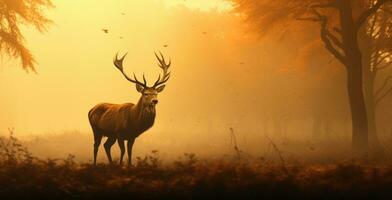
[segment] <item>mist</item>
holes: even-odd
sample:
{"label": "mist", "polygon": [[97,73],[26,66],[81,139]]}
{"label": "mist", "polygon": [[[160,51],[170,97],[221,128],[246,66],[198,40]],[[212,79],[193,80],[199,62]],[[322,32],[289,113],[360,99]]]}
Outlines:
{"label": "mist", "polygon": [[391,161],[392,147],[392,82],[392,0],[353,1],[327,0],[309,1],[287,0],[132,0],[82,0],[7,0],[0,3],[0,130],[0,199],[7,199],[79,199],[121,198],[138,199],[253,199],[270,197],[276,199],[391,199],[392,173]]}
{"label": "mist", "polygon": [[[128,53],[124,64],[126,72],[141,77],[144,72],[150,85],[160,73],[153,53],[160,51],[172,60],[172,76],[164,92],[160,93],[155,126],[137,139],[135,154],[141,154],[157,149],[173,156],[186,152],[195,152],[204,155],[221,155],[232,151],[231,127],[234,131],[238,144],[245,153],[258,155],[270,148],[268,137],[285,144],[289,141],[304,142],[303,149],[314,145],[314,138],[324,141],[349,142],[351,131],[344,72],[327,52],[312,55],[313,46],[321,46],[321,42],[314,42],[303,48],[303,41],[316,36],[317,32],[303,32],[298,28],[278,41],[272,37],[259,38],[238,14],[226,8],[213,7],[201,9],[180,4],[149,0],[135,2],[119,1],[114,4],[109,1],[96,2],[94,7],[87,7],[91,2],[86,1],[75,6],[75,1],[56,2],[56,8],[48,13],[56,24],[45,36],[25,28],[27,41],[39,64],[38,74],[28,74],[16,67],[14,61],[2,58],[0,83],[3,117],[0,121],[1,134],[6,135],[9,127],[13,127],[17,136],[24,138],[32,144],[40,138],[45,141],[30,147],[44,157],[65,154],[65,150],[76,149],[75,154],[87,159],[92,149],[93,137],[86,114],[94,105],[104,102],[116,103],[137,102],[140,96],[134,85],[126,81],[112,63],[114,55]],[[324,128],[315,129],[315,116],[322,117],[327,123]],[[63,140],[72,131],[72,139]],[[388,135],[388,126],[383,132]],[[302,153],[293,151],[293,156]],[[58,144],[53,147],[46,143]],[[140,7],[148,7],[147,12]],[[101,29],[109,29],[105,34]],[[315,136],[315,132],[320,132],[320,136]],[[52,138],[46,142],[45,137]]]}

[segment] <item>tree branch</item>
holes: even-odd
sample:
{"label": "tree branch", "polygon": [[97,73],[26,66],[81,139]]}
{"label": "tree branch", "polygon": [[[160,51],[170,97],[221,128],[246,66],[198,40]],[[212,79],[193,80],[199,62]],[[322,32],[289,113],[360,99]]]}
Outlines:
{"label": "tree branch", "polygon": [[389,52],[386,52],[386,53],[379,55],[382,57],[378,57],[380,58],[376,61],[376,66],[380,65],[381,64],[388,58],[392,56]]}
{"label": "tree branch", "polygon": [[314,13],[317,17],[321,27],[320,34],[321,38],[324,43],[326,49],[337,59],[344,65],[346,65],[347,64],[345,56],[338,50],[335,48],[333,43],[331,42],[335,42],[335,45],[341,48],[342,47],[342,43],[331,33],[329,32],[327,27],[328,25],[328,20],[327,16],[322,15],[315,10],[314,9]]}
{"label": "tree branch", "polygon": [[341,48],[343,48],[343,43],[333,34],[326,29],[326,36],[330,38],[334,43],[335,45]]}
{"label": "tree branch", "polygon": [[[329,31],[328,30],[328,20],[327,16],[322,15],[314,9],[313,12],[314,16],[310,17],[305,17],[297,18],[297,20],[301,20],[315,22],[319,22],[321,26],[321,38],[324,43],[326,47],[338,60],[344,64],[345,64],[345,59],[338,49],[335,48],[335,46],[341,49],[343,48],[343,44],[334,34]],[[332,5],[332,2],[331,4],[327,4],[329,5],[328,7],[333,6]],[[328,6],[324,4],[323,6],[327,7]],[[317,5],[317,7],[321,6],[321,5]],[[338,31],[337,27],[335,31]]]}
{"label": "tree branch", "polygon": [[377,13],[376,13],[373,18],[373,20],[370,27],[370,36],[373,37],[376,30],[375,28],[378,16],[377,17]]}
{"label": "tree branch", "polygon": [[[335,3],[334,2],[336,1],[330,1],[330,3],[326,4],[317,4],[309,6],[314,9],[312,11],[314,15],[315,16],[297,18],[297,20],[302,20],[314,22],[319,22],[321,27],[320,32],[321,39],[324,43],[326,49],[337,59],[344,65],[346,66],[347,64],[345,56],[342,52],[345,52],[341,49],[343,49],[343,43],[332,33],[328,30],[328,17],[319,13],[316,9],[317,8],[335,8],[337,7]],[[341,30],[335,27],[334,30],[339,34],[341,34]]]}
{"label": "tree branch", "polygon": [[375,102],[376,106],[380,101],[381,103],[381,99],[382,101],[386,96],[387,98],[387,95],[392,93],[392,87],[388,89],[384,94],[377,98],[376,98]]}
{"label": "tree branch", "polygon": [[392,76],[388,76],[385,80],[381,87],[377,90],[376,91],[374,94],[374,97],[377,98],[379,98],[376,96],[379,96],[386,87],[388,84],[389,80],[391,80],[392,78]]}
{"label": "tree branch", "polygon": [[388,62],[382,66],[378,67],[376,67],[377,70],[381,70],[385,69],[389,67],[392,67],[392,61],[390,61]]}
{"label": "tree branch", "polygon": [[376,48],[373,48],[373,53],[371,55],[371,65],[372,69],[376,69],[377,64],[376,64],[379,58],[379,51],[375,50],[374,49]]}
{"label": "tree branch", "polygon": [[392,0],[377,0],[377,2],[370,8],[363,12],[355,23],[356,28],[358,31],[363,24],[364,24],[368,17],[372,15],[378,11],[381,7],[382,6],[389,1],[390,2],[392,2]]}
{"label": "tree branch", "polygon": [[341,34],[342,34],[342,32],[340,28],[336,27],[334,27],[333,30],[338,33]]}

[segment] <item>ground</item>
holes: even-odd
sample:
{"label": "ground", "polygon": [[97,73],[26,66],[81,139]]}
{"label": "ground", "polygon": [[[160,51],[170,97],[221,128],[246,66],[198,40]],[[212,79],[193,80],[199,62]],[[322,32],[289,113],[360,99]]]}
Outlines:
{"label": "ground", "polygon": [[17,139],[12,136],[8,139],[2,139],[0,149],[0,199],[122,199],[126,198],[137,199],[222,199],[226,198],[247,199],[273,198],[308,199],[392,199],[392,164],[387,161],[369,163],[363,160],[348,160],[337,163],[323,164],[313,164],[281,160],[274,162],[267,162],[262,158],[244,158],[236,157],[228,158],[200,159],[194,154],[185,154],[175,161],[164,163],[160,158],[158,151],[153,151],[146,156],[137,158],[132,166],[100,164],[95,166],[88,163],[76,162],[74,156],[70,155],[64,159],[42,159],[34,157]]}

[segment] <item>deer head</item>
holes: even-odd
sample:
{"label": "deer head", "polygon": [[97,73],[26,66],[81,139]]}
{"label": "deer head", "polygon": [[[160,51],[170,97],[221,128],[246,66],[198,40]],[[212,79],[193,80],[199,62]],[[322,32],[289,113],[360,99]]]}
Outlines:
{"label": "deer head", "polygon": [[153,86],[149,87],[148,85],[147,87],[147,82],[145,77],[143,73],[143,83],[139,81],[134,73],[133,74],[133,78],[129,77],[128,75],[124,73],[123,68],[123,62],[127,54],[118,59],[118,54],[116,54],[116,55],[113,62],[117,69],[119,69],[124,76],[127,80],[133,83],[135,83],[137,91],[142,94],[141,101],[143,106],[147,106],[151,108],[154,108],[157,103],[158,103],[157,94],[163,91],[165,87],[165,84],[168,80],[170,76],[170,72],[168,72],[168,68],[169,68],[171,64],[171,60],[170,59],[168,65],[163,55],[159,52],[160,56],[158,56],[155,52],[155,55],[158,60],[158,65],[162,70],[163,72],[162,77],[160,74]]}

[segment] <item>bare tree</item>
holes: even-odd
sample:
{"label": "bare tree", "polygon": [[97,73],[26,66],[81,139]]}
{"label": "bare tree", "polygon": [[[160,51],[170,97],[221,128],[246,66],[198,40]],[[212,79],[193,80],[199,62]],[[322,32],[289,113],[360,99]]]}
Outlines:
{"label": "bare tree", "polygon": [[247,16],[247,20],[261,29],[260,33],[265,34],[271,31],[278,30],[287,30],[287,27],[294,24],[302,24],[306,22],[313,22],[319,24],[320,38],[328,52],[332,55],[345,67],[347,74],[347,88],[351,112],[352,122],[352,139],[353,149],[357,152],[364,153],[368,151],[368,120],[364,94],[363,89],[363,64],[361,50],[359,46],[358,37],[360,30],[374,14],[386,4],[392,0],[379,0],[375,1],[361,0],[304,0],[300,1],[296,0],[284,0],[280,1],[264,0],[259,1],[247,0],[232,0],[237,11]]}
{"label": "bare tree", "polygon": [[2,0],[0,3],[0,53],[5,54],[16,59],[20,59],[23,69],[35,71],[35,66],[36,62],[30,51],[26,46],[24,37],[20,29],[20,25],[31,25],[39,31],[41,32],[45,32],[52,21],[47,18],[44,14],[44,8],[49,8],[53,7],[51,0]]}

